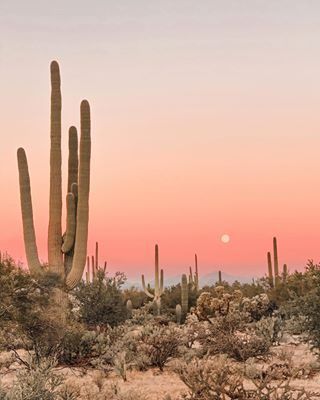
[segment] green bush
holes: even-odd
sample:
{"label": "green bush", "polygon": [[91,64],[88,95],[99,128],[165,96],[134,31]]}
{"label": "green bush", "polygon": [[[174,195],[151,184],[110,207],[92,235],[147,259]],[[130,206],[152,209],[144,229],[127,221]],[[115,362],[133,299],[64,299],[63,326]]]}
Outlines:
{"label": "green bush", "polygon": [[90,326],[96,327],[97,326],[104,327],[108,325],[115,326],[124,321],[127,317],[127,313],[123,295],[121,291],[121,287],[125,281],[125,277],[122,273],[118,273],[112,278],[107,277],[104,272],[105,271],[100,270],[93,281],[88,283],[83,282],[75,289],[73,293],[79,304],[79,311],[80,321]]}

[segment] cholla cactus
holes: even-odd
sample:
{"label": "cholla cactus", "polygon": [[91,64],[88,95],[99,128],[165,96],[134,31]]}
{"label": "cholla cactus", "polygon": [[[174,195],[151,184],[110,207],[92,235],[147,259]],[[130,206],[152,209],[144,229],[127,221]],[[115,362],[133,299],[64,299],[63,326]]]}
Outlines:
{"label": "cholla cactus", "polygon": [[232,293],[226,293],[223,287],[219,286],[215,288],[215,295],[208,292],[201,293],[197,301],[197,304],[195,309],[195,313],[200,320],[210,320],[210,318],[225,316],[231,313],[244,312],[247,316],[249,320],[257,320],[268,313],[270,309],[270,300],[266,294],[262,294],[255,296],[252,298],[244,298],[240,290],[236,290]]}
{"label": "cholla cactus", "polygon": [[[48,243],[48,267],[50,272],[57,274],[69,290],[73,288],[81,281],[86,262],[88,230],[91,143],[90,132],[90,110],[89,103],[85,100],[81,101],[80,114],[81,124],[80,147],[78,157],[78,142],[77,131],[75,127],[71,127],[69,131],[69,146],[68,183],[66,200],[67,210],[66,232],[62,236],[62,226],[61,222],[62,212],[62,181],[61,166],[62,162],[61,149],[61,97],[59,64],[54,60],[51,64],[51,120],[50,177],[50,189]],[[38,275],[44,272],[39,260],[34,225],[29,172],[26,154],[24,148],[19,148],[17,153],[18,161],[20,193],[24,239],[27,260],[30,271],[33,275]]]}
{"label": "cholla cactus", "polygon": [[142,277],[142,283],[143,289],[147,296],[154,300],[153,301],[153,302],[156,307],[156,314],[160,316],[161,304],[161,297],[164,291],[163,279],[164,275],[163,273],[163,269],[161,269],[159,277],[159,253],[158,246],[156,243],[155,248],[155,285],[154,294],[150,293],[150,292],[146,286],[145,282],[145,278],[143,274]]}
{"label": "cholla cactus", "polygon": [[263,293],[255,296],[251,298],[243,298],[241,303],[241,307],[243,311],[247,313],[252,319],[258,320],[269,311],[271,306],[269,298],[267,294]]}

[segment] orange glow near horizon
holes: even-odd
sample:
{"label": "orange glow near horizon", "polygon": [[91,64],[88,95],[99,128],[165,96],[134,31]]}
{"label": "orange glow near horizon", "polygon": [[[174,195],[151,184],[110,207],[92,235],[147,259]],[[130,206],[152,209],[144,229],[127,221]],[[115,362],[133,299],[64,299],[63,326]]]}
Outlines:
{"label": "orange glow near horizon", "polygon": [[[319,24],[320,4],[303,4],[294,0],[290,10],[274,1],[242,5],[232,2],[204,1],[201,6],[195,1],[164,1],[159,5],[140,0],[133,2],[122,0],[110,6],[94,0],[92,9],[86,2],[77,1],[77,15],[69,3],[63,6],[63,14],[53,13],[35,0],[28,1],[28,7],[15,0],[5,0],[1,28],[1,74],[3,79],[0,106],[3,113],[1,120],[0,177],[2,189],[0,215],[0,250],[6,250],[15,258],[24,260],[16,158],[16,149],[21,146],[27,151],[31,180],[35,223],[40,256],[45,262],[48,218],[49,168],[49,63],[53,57],[60,62],[63,102],[63,189],[66,185],[67,133],[69,125],[79,126],[79,107],[82,97],[90,101],[92,112],[92,157],[90,205],[89,254],[93,254],[95,241],[99,241],[101,262],[107,259],[109,271],[121,270],[131,277],[138,277],[142,272],[152,276],[155,242],[160,246],[160,261],[167,275],[179,275],[193,264],[194,253],[198,254],[200,275],[220,269],[231,275],[260,276],[267,272],[266,254],[272,247],[272,237],[277,236],[280,263],[287,263],[290,270],[303,268],[309,258],[319,262],[320,224],[320,112],[320,61]],[[232,238],[226,246],[220,239],[225,232]]]}

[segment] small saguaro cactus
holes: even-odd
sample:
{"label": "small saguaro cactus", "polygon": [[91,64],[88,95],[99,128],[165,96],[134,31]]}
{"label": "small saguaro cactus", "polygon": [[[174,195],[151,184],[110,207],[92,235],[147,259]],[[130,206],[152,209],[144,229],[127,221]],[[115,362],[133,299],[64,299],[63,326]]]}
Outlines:
{"label": "small saguaro cactus", "polygon": [[218,272],[218,282],[220,286],[222,283],[222,273],[220,269]]}
{"label": "small saguaro cactus", "polygon": [[190,265],[189,270],[189,282],[192,286],[193,290],[194,289],[197,293],[199,289],[199,284],[198,267],[198,263],[197,254],[195,254],[195,274],[193,274],[192,268]]}
{"label": "small saguaro cactus", "polygon": [[[62,162],[61,143],[61,97],[59,64],[55,60],[51,64],[51,122],[50,135],[51,139],[50,156],[50,179],[48,245],[48,268],[50,272],[57,274],[69,290],[73,288],[81,281],[86,262],[88,230],[91,144],[90,129],[90,110],[89,103],[85,100],[81,101],[80,111],[81,129],[79,153],[77,131],[75,127],[69,128],[69,146],[68,183],[66,200],[67,210],[66,232],[62,236],[62,179],[61,166]],[[42,274],[44,271],[39,260],[34,225],[29,172],[26,154],[24,148],[19,148],[17,153],[19,174],[20,194],[25,249],[28,264],[31,274],[36,275]],[[57,296],[57,302],[63,301],[62,297]]]}
{"label": "small saguaro cactus", "polygon": [[180,325],[182,321],[182,309],[180,304],[177,304],[175,310],[176,316],[176,320],[177,324],[179,324]]}
{"label": "small saguaro cactus", "polygon": [[185,318],[188,312],[189,304],[189,297],[187,276],[184,274],[183,273],[181,280],[181,302],[182,314],[183,318]]}
{"label": "small saguaro cactus", "polygon": [[273,288],[274,286],[273,272],[272,267],[271,253],[269,251],[267,254],[268,270],[268,276],[270,287]]}
{"label": "small saguaro cactus", "polygon": [[129,298],[126,303],[127,316],[128,318],[132,318],[132,311],[133,307],[132,302]]}
{"label": "small saguaro cactus", "polygon": [[287,279],[288,273],[288,271],[287,264],[284,264],[283,267],[283,282],[285,283]]}
{"label": "small saguaro cactus", "polygon": [[[268,263],[268,276],[271,288],[272,287],[276,287],[279,285],[280,281],[279,268],[278,255],[277,242],[277,238],[273,236],[273,266],[274,276],[272,273],[272,265],[271,254],[269,251],[267,255]],[[287,266],[285,263],[283,271],[283,277],[285,277],[284,281],[285,281],[287,274]]]}
{"label": "small saguaro cactus", "polygon": [[90,263],[90,257],[88,256],[87,255],[86,275],[86,282],[88,283],[93,281],[97,276],[98,271],[103,271],[106,275],[107,263],[105,260],[103,268],[101,266],[100,267],[98,253],[99,255],[99,247],[98,242],[96,242],[95,251],[95,256],[91,256],[91,266]]}
{"label": "small saguaro cactus", "polygon": [[155,304],[156,308],[156,314],[160,316],[161,304],[161,297],[164,291],[164,276],[163,269],[160,270],[160,275],[159,272],[159,251],[157,243],[155,246],[155,283],[154,294],[151,293],[147,287],[145,283],[145,278],[143,274],[142,277],[142,283],[143,289],[145,293],[149,298],[153,299],[153,303]]}

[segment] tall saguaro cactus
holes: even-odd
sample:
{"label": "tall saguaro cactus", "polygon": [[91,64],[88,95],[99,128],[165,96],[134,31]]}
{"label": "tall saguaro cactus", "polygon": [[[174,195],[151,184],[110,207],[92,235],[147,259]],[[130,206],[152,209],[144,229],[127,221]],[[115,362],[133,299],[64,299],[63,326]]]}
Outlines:
{"label": "tall saguaro cactus", "polygon": [[274,275],[275,283],[276,287],[279,282],[279,269],[278,258],[277,241],[276,237],[273,237],[273,247],[274,265]]}
{"label": "tall saguaro cactus", "polygon": [[163,277],[164,279],[163,269],[160,270],[160,275],[159,272],[159,251],[157,243],[155,246],[155,285],[154,294],[151,293],[148,289],[145,283],[145,278],[143,274],[142,277],[142,283],[143,289],[147,296],[153,299],[154,304],[155,302],[157,315],[160,315],[161,303],[161,297],[164,291]]}
{"label": "tall saguaro cactus", "polygon": [[[77,131],[75,127],[70,128],[69,135],[68,185],[66,198],[67,212],[66,232],[62,236],[62,189],[61,166],[62,161],[61,152],[61,102],[60,77],[59,64],[54,60],[51,64],[51,120],[50,137],[51,141],[50,154],[50,186],[49,209],[48,246],[48,257],[49,271],[58,275],[61,281],[65,283],[68,289],[74,288],[81,280],[86,263],[89,211],[90,166],[91,150],[90,113],[89,103],[85,100],[81,101],[80,112],[81,127],[80,144],[80,150],[78,156],[78,142]],[[38,255],[34,225],[29,172],[26,154],[24,148],[19,148],[17,153],[19,174],[20,194],[25,248],[28,265],[31,273],[37,275],[44,272],[41,266]]]}

